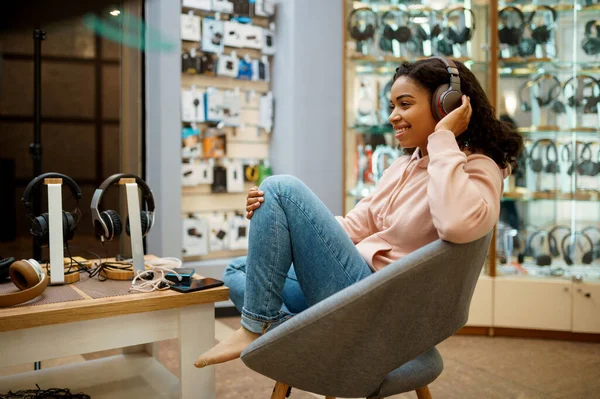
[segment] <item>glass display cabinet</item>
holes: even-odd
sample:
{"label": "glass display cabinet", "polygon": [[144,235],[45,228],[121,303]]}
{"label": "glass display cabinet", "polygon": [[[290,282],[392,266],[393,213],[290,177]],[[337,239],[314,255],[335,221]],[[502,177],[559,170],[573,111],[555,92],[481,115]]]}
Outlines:
{"label": "glass display cabinet", "polygon": [[477,327],[485,334],[523,335],[519,330],[551,337],[559,332],[570,340],[591,333],[594,340],[600,340],[600,24],[600,5],[588,0],[565,2],[425,1],[344,1],[346,23],[344,39],[345,108],[344,133],[344,212],[351,210],[359,200],[370,193],[386,168],[401,154],[387,119],[391,80],[396,67],[403,61],[441,55],[461,61],[476,74],[501,119],[514,125],[524,138],[525,150],[519,160],[519,168],[505,180],[500,217],[484,269],[474,296],[468,325]]}

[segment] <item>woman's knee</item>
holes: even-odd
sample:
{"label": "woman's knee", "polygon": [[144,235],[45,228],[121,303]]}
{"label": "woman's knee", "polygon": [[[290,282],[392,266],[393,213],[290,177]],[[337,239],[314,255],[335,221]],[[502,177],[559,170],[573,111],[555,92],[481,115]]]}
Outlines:
{"label": "woman's knee", "polygon": [[269,189],[273,189],[277,192],[281,192],[286,191],[292,189],[303,189],[307,186],[299,179],[294,176],[290,175],[273,175],[264,180],[261,184],[260,188],[263,192]]}
{"label": "woman's knee", "polygon": [[246,266],[247,256],[242,256],[244,257],[239,257],[233,260],[225,269],[223,278],[227,286],[227,280],[233,277],[237,276],[241,274],[245,274]]}

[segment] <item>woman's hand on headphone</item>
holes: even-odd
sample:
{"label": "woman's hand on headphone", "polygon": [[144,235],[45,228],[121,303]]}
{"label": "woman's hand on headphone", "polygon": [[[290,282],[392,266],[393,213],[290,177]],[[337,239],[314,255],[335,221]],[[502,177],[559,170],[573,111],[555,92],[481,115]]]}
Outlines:
{"label": "woman's hand on headphone", "polygon": [[247,211],[246,218],[250,220],[253,215],[255,210],[258,209],[261,203],[264,202],[264,196],[263,198],[264,192],[262,191],[258,191],[258,187],[255,186],[250,189],[248,193],[246,211]]}
{"label": "woman's hand on headphone", "polygon": [[466,131],[472,114],[472,109],[469,96],[463,95],[462,98],[462,103],[460,107],[454,110],[441,119],[437,124],[434,131],[445,130],[449,130],[453,132],[456,137]]}

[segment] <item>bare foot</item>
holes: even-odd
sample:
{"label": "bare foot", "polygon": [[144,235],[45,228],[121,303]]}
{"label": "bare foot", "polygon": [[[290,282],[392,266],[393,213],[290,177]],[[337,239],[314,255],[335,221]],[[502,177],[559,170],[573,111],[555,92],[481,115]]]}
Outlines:
{"label": "bare foot", "polygon": [[255,340],[260,337],[261,334],[253,333],[243,327],[241,327],[225,340],[221,342],[198,358],[194,364],[195,367],[200,368],[210,365],[225,362],[239,358],[244,349]]}

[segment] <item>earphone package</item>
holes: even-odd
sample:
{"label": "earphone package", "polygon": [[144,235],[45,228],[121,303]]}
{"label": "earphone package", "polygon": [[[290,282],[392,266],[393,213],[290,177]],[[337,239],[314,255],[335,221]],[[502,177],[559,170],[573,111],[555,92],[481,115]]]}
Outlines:
{"label": "earphone package", "polygon": [[214,212],[208,215],[209,223],[209,234],[210,238],[209,245],[209,251],[212,252],[227,250],[230,248],[229,241],[229,228],[226,217],[225,213],[221,212]]}
{"label": "earphone package", "polygon": [[183,232],[182,236],[183,240],[183,248],[182,248],[184,256],[200,256],[207,255],[209,251],[209,221],[206,216],[199,214],[191,214],[182,221]]}
{"label": "earphone package", "polygon": [[191,127],[182,127],[182,159],[191,159],[196,158],[202,156],[200,144],[200,132],[197,128]]}
{"label": "earphone package", "polygon": [[243,48],[245,44],[245,36],[246,26],[236,21],[224,21],[224,45],[230,47]]}
{"label": "earphone package", "polygon": [[193,88],[188,89],[182,89],[181,95],[182,115],[182,122],[205,122],[204,107],[204,91]]}
{"label": "earphone package", "polygon": [[206,118],[206,121],[217,122],[221,121],[223,118],[223,92],[220,90],[213,87],[208,87],[204,95],[204,102]]}
{"label": "earphone package", "polygon": [[254,11],[255,15],[267,17],[275,14],[275,4],[274,0],[255,0],[254,5]]}
{"label": "earphone package", "polygon": [[263,54],[268,55],[274,55],[276,51],[275,36],[275,31],[268,29],[263,29],[262,40],[262,45],[261,49]]}
{"label": "earphone package", "polygon": [[223,52],[224,48],[224,42],[223,38],[224,32],[224,28],[223,21],[213,19],[209,18],[204,18],[202,25],[202,36],[201,47],[203,51],[215,53],[219,54]]}
{"label": "earphone package", "polygon": [[221,76],[226,76],[236,78],[238,74],[239,66],[239,61],[234,51],[233,53],[229,54],[223,54],[219,57],[218,61],[217,70],[217,74]]}
{"label": "earphone package", "polygon": [[232,126],[236,127],[240,126],[241,120],[241,93],[237,90],[228,90],[223,92],[223,115],[222,122],[227,126]]}
{"label": "earphone package", "polygon": [[243,38],[243,47],[248,48],[260,50],[263,48],[263,28],[253,25],[244,25],[242,32]]}
{"label": "earphone package", "polygon": [[211,6],[212,11],[218,12],[229,13],[233,13],[234,9],[234,6],[232,2],[227,0],[212,0],[212,8]]}
{"label": "earphone package", "polygon": [[231,212],[227,215],[230,222],[230,250],[241,250],[248,249],[248,240],[250,224],[248,219],[240,212]]}
{"label": "earphone package", "polygon": [[211,10],[212,2],[212,0],[182,0],[182,6],[192,8],[209,11]]}
{"label": "earphone package", "polygon": [[244,192],[244,179],[243,166],[241,160],[232,159],[226,162],[227,174],[226,188],[228,193],[239,193]]}
{"label": "earphone package", "polygon": [[199,42],[201,38],[201,17],[191,14],[181,14],[180,18],[181,30],[181,39],[187,41],[192,41]]}

